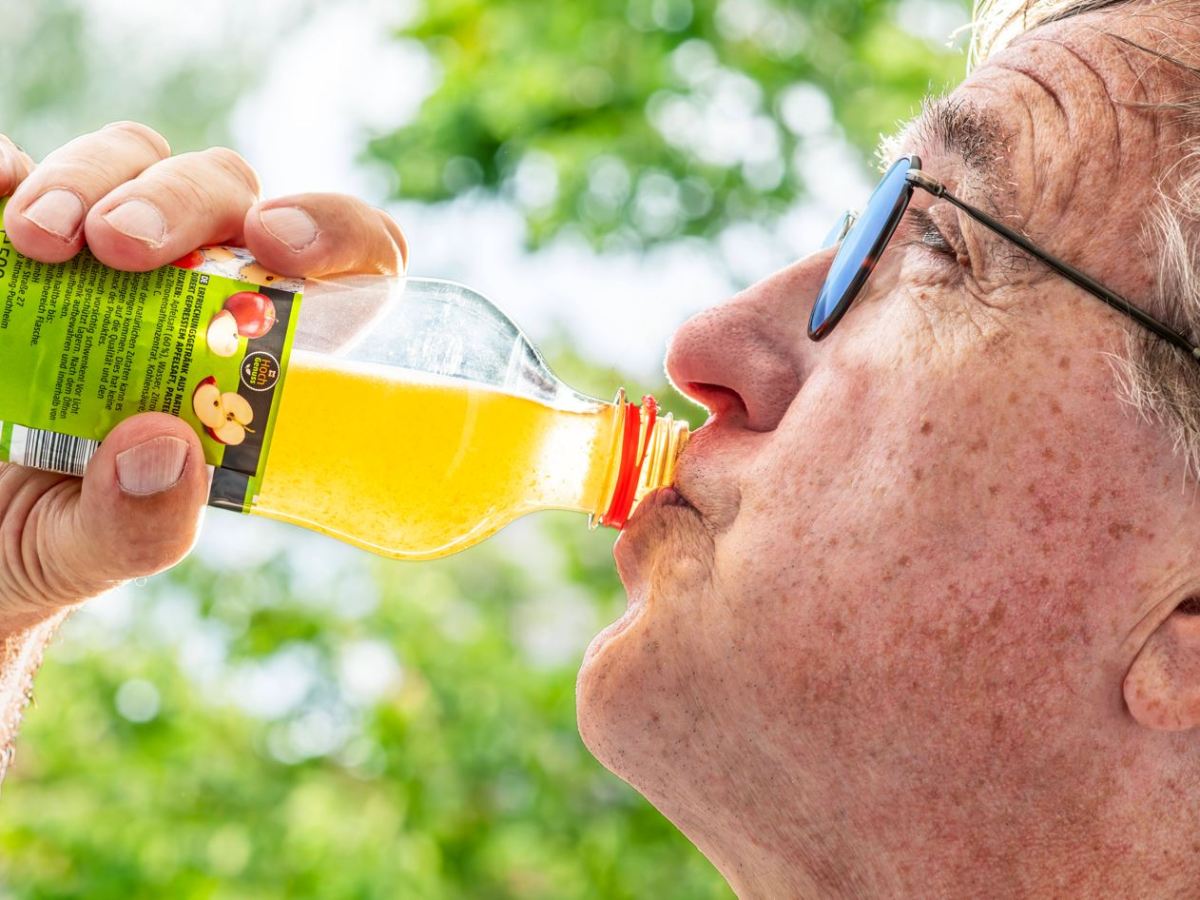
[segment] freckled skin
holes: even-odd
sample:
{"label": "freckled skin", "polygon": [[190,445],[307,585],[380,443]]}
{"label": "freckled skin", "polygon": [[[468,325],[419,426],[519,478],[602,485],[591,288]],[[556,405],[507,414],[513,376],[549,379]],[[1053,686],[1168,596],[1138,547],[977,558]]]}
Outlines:
{"label": "freckled skin", "polygon": [[[591,751],[677,823],[744,897],[1185,896],[1200,883],[1200,784],[1196,733],[1154,731],[1200,718],[1200,700],[1177,686],[1200,680],[1200,637],[1166,616],[1200,581],[1200,509],[1162,432],[1121,405],[1107,354],[1123,348],[1126,320],[1034,264],[999,274],[992,239],[965,223],[973,271],[955,281],[921,249],[893,243],[856,306],[824,343],[804,336],[809,308],[832,258],[827,251],[802,260],[682,326],[667,361],[672,380],[715,412],[685,453],[678,484],[701,512],[675,507],[642,511],[619,538],[616,559],[632,603],[626,628],[594,642],[579,676],[579,725]],[[1011,132],[1012,197],[1026,231],[1053,251],[1135,298],[1147,296],[1151,279],[1128,249],[1140,224],[1128,200],[1170,162],[1171,129],[1108,99],[1167,89],[1098,34],[1097,25],[1150,43],[1174,22],[1105,12],[1032,31],[971,76],[955,94],[994,111]],[[933,147],[912,146],[933,174],[956,187],[962,165]],[[1154,668],[1134,665],[1144,647],[1155,647]],[[1055,87],[1066,118],[1039,82]],[[1111,190],[1117,160],[1123,190]]]}

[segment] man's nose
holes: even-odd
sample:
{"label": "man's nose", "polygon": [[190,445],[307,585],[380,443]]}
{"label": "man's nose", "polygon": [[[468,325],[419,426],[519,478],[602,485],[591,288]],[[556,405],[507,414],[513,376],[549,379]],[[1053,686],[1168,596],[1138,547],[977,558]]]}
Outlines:
{"label": "man's nose", "polygon": [[776,427],[802,384],[813,355],[806,328],[809,313],[832,259],[832,251],[823,251],[806,258],[756,284],[726,302],[694,316],[678,328],[669,345],[666,364],[668,376],[681,391],[710,410],[718,422],[755,431],[769,431]]}

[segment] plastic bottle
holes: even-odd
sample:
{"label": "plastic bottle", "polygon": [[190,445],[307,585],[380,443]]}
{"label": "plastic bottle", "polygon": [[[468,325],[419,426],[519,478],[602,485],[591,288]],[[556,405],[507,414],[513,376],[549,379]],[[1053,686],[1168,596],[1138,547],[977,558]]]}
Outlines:
{"label": "plastic bottle", "polygon": [[611,404],[580,395],[558,380],[517,326],[477,292],[447,281],[362,275],[304,282],[267,273],[240,247],[205,248],[152,273],[107,270],[85,250],[67,264],[47,265],[21,257],[5,238],[0,244],[0,447],[0,460],[80,475],[104,435],[122,418],[153,408],[178,415],[196,427],[212,470],[210,505],[299,524],[393,558],[422,559],[446,555],[480,541],[521,515],[540,509],[572,509],[589,515],[591,523],[621,528],[646,493],[671,484],[677,458],[688,438],[687,424],[659,414],[650,396],[637,408],[620,392]]}

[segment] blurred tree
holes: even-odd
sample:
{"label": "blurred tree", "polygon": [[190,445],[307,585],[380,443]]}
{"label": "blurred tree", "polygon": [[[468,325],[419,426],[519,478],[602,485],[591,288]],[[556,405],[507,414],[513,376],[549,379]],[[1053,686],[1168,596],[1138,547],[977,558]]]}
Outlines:
{"label": "blurred tree", "polygon": [[[250,9],[226,8],[216,53],[183,41],[147,41],[144,34],[122,34],[111,26],[103,4],[86,0],[40,0],[36,3],[0,3],[0,29],[11,51],[0,56],[0,131],[22,144],[36,159],[78,135],[119,119],[145,121],[167,136],[176,152],[232,143],[228,119],[235,102],[262,75],[262,54],[272,41],[283,42],[289,33],[282,24],[269,34],[256,34]],[[320,0],[288,0],[293,12],[287,22],[295,28]],[[203,23],[202,15],[179,20],[181,36]],[[163,6],[155,18],[171,20],[175,14]],[[231,40],[221,34],[244,34],[255,39]]]}
{"label": "blurred tree", "polygon": [[653,243],[684,235],[710,236],[738,220],[771,218],[805,191],[793,157],[811,143],[837,136],[835,120],[854,145],[871,152],[880,136],[912,113],[917,98],[957,82],[965,65],[963,52],[937,48],[901,27],[897,10],[919,13],[956,8],[965,19],[965,0],[670,0],[610,0],[532,4],[526,0],[446,0],[427,4],[403,32],[424,42],[442,67],[442,80],[412,122],[371,142],[368,155],[393,167],[400,197],[439,202],[477,187],[504,192],[525,208],[531,244],[538,245],[567,227],[582,233],[600,248],[615,233],[622,242]]}

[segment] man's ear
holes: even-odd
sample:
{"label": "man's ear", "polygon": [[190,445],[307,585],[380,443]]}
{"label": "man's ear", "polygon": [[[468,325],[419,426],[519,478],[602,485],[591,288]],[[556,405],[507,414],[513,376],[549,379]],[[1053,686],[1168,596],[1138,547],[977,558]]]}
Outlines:
{"label": "man's ear", "polygon": [[1144,727],[1156,730],[1178,731],[1200,726],[1200,597],[1190,597],[1174,609],[1149,636],[1131,665],[1123,685],[1124,699],[1133,718]]}

